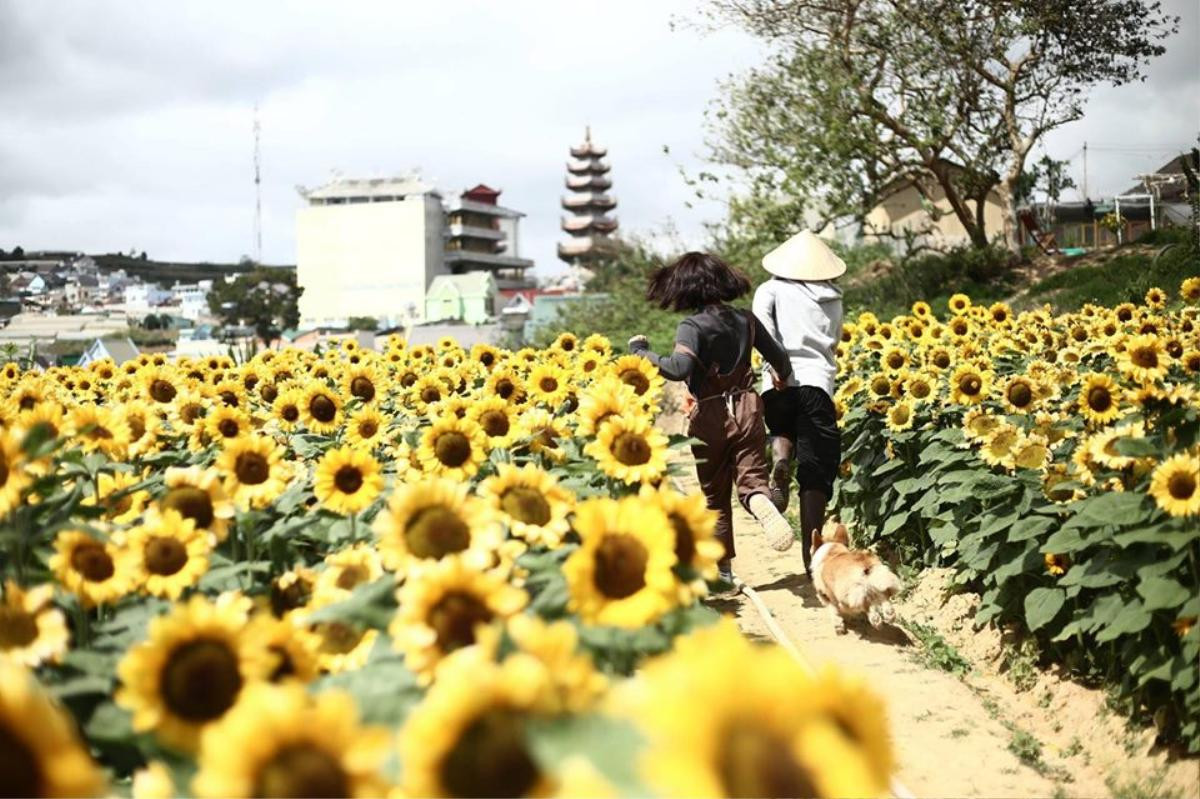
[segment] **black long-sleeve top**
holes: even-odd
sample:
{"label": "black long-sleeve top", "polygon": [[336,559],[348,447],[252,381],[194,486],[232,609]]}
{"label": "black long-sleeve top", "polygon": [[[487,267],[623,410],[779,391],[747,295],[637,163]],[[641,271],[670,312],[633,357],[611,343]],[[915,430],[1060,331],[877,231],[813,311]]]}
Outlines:
{"label": "black long-sleeve top", "polygon": [[648,345],[639,341],[630,346],[632,351],[645,357],[657,366],[664,377],[670,380],[687,381],[690,390],[696,394],[711,365],[715,363],[722,374],[728,373],[736,367],[740,358],[748,356],[749,332],[748,319],[755,325],[754,346],[781,379],[790,377],[792,369],[788,354],[753,314],[722,305],[708,307],[680,322],[677,328],[675,348],[671,355],[660,355],[650,351]]}

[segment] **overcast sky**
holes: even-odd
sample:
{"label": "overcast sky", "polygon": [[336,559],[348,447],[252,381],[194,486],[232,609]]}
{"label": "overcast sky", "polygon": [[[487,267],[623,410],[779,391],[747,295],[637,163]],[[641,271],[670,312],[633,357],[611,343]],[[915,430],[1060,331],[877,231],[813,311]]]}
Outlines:
{"label": "overcast sky", "polygon": [[[542,274],[559,269],[555,256],[566,151],[591,123],[596,140],[609,147],[622,230],[655,232],[672,223],[687,240],[699,241],[704,221],[722,213],[716,205],[684,206],[691,197],[678,168],[698,169],[703,142],[702,114],[721,77],[756,64],[763,54],[757,43],[732,30],[706,36],[670,27],[695,4],[681,0],[414,3],[410,2],[113,2],[0,0],[0,248],[142,251],[161,259],[229,261],[253,252],[252,109],[258,102],[262,126],[264,261],[294,263],[295,185],[320,185],[335,169],[347,176],[385,176],[417,169],[448,192],[483,182],[503,190],[502,203],[525,213],[522,254],[535,259]],[[1056,158],[1071,157],[1076,181],[1082,185],[1081,144],[1089,140],[1089,190],[1093,197],[1118,191],[1194,142],[1200,123],[1200,24],[1197,0],[1165,0],[1185,21],[1144,84],[1094,92],[1087,119],[1051,134],[1045,148]]]}

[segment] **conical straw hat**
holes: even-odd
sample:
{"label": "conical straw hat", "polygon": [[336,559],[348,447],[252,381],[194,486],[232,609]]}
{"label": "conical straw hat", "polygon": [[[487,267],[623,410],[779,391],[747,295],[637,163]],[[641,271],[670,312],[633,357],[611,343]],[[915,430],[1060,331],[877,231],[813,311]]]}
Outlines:
{"label": "conical straw hat", "polygon": [[786,279],[806,281],[818,281],[834,279],[845,273],[846,266],[843,260],[822,240],[810,230],[805,230],[792,237],[764,256],[762,260],[763,267],[771,274]]}

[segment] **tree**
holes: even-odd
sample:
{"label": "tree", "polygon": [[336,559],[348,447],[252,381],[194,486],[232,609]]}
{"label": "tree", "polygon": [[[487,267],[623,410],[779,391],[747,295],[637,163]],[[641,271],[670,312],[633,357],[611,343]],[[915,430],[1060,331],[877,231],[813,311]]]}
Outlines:
{"label": "tree", "polygon": [[353,316],[348,319],[347,325],[349,330],[376,331],[379,326],[378,320],[374,317],[364,316]]}
{"label": "tree", "polygon": [[215,281],[208,298],[210,310],[227,325],[247,325],[253,328],[257,337],[268,347],[285,329],[297,326],[299,322],[298,300],[304,289],[296,285],[295,271],[260,267],[240,275],[233,282]]}
{"label": "tree", "polygon": [[[749,223],[773,226],[816,215],[820,223],[859,221],[898,184],[913,184],[931,208],[939,192],[976,247],[984,247],[999,232],[1010,247],[1016,244],[1015,202],[1030,151],[1047,132],[1082,117],[1087,91],[1101,83],[1117,85],[1140,79],[1146,62],[1165,51],[1160,41],[1176,31],[1178,20],[1147,0],[711,0],[706,16],[710,26],[733,22],[773,46],[768,63],[724,84],[723,95],[709,111],[711,161],[732,168],[747,180],[747,195],[731,210]],[[985,226],[984,205],[995,191],[1004,209],[1004,231],[990,231]]]}

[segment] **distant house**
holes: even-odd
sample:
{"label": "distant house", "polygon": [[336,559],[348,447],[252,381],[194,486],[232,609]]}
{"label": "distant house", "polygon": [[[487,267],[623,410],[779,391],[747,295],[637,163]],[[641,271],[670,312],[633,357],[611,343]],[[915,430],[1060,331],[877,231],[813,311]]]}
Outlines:
{"label": "distant house", "polygon": [[129,310],[146,310],[159,305],[172,297],[171,292],[163,289],[156,284],[148,283],[131,283],[124,288],[124,302]]}
{"label": "distant house", "polygon": [[1194,199],[1194,188],[1189,186],[1184,166],[1187,161],[1194,175],[1200,172],[1200,151],[1193,149],[1190,153],[1178,155],[1154,172],[1137,176],[1139,183],[1129,188],[1121,195],[1123,209],[1126,204],[1125,198],[1140,195],[1149,195],[1154,199],[1156,225],[1187,225],[1191,223],[1190,205]]}
{"label": "distant house", "polygon": [[[915,181],[899,180],[884,188],[881,202],[868,213],[864,220],[862,235],[868,242],[880,242],[898,245],[904,243],[906,231],[915,236],[914,243],[940,250],[971,244],[969,235],[955,214],[940,184],[932,178]],[[1003,206],[1000,195],[996,190],[989,194],[984,210],[984,229],[990,237],[1003,233]],[[967,200],[966,204],[972,216],[975,212],[975,203]],[[949,163],[949,168],[959,171],[963,168]]]}
{"label": "distant house", "polygon": [[494,317],[498,292],[496,280],[493,274],[487,271],[476,271],[435,277],[425,295],[425,320],[430,322],[447,321],[458,321],[470,324],[483,324]]}
{"label": "distant house", "polygon": [[64,297],[68,303],[77,306],[94,302],[101,294],[98,278],[91,274],[81,274],[74,277],[64,285]]}
{"label": "distant house", "polygon": [[108,358],[120,365],[139,356],[139,348],[128,338],[96,338],[88,347],[80,358],[77,365],[86,366],[93,362]]}

